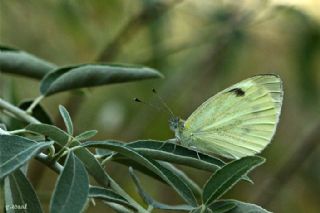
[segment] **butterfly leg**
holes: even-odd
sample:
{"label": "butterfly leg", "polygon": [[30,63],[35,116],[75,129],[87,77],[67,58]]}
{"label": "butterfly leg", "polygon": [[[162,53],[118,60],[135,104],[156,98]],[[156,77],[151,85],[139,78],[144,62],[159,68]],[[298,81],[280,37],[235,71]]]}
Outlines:
{"label": "butterfly leg", "polygon": [[201,159],[198,151],[196,151],[197,156],[200,161]]}
{"label": "butterfly leg", "polygon": [[174,153],[176,149],[177,143],[174,143],[174,148],[172,152],[173,153]]}
{"label": "butterfly leg", "polygon": [[198,159],[201,160],[199,153],[197,150],[197,148],[193,146],[190,146],[190,148],[196,152],[197,156]]}
{"label": "butterfly leg", "polygon": [[178,143],[177,139],[173,138],[175,139],[169,139],[167,140],[163,143],[162,144],[158,149],[160,150],[168,143],[173,143],[174,145],[174,147],[173,152],[174,152],[176,148],[176,144]]}

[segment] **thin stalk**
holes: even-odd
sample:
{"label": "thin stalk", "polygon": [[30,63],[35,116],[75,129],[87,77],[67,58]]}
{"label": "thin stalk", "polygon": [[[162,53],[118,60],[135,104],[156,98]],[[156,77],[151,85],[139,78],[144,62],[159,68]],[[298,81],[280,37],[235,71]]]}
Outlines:
{"label": "thin stalk", "polygon": [[101,163],[102,166],[104,166],[107,162],[111,160],[112,158],[116,153],[112,153],[111,155],[104,159]]}
{"label": "thin stalk", "polygon": [[49,152],[48,157],[50,158],[54,158],[53,157],[55,154],[55,149],[54,145],[52,145],[48,148]]}
{"label": "thin stalk", "polygon": [[18,118],[25,121],[29,123],[35,124],[39,124],[42,123],[35,118],[19,108],[9,103],[1,98],[0,99],[0,108],[13,114]]}
{"label": "thin stalk", "polygon": [[10,135],[10,133],[8,131],[4,130],[1,128],[0,129],[0,135]]}
{"label": "thin stalk", "polygon": [[147,210],[148,212],[152,212],[154,208],[152,205],[149,205]]}
{"label": "thin stalk", "polygon": [[15,134],[26,133],[30,133],[34,134],[35,133],[25,129],[19,129],[17,130],[9,131],[10,134]]}
{"label": "thin stalk", "polygon": [[113,180],[110,176],[108,176],[109,180],[110,187],[116,192],[123,197],[133,206],[137,209],[139,213],[150,213],[145,209],[138,203],[129,195]]}
{"label": "thin stalk", "polygon": [[57,161],[62,157],[69,152],[69,151],[68,147],[63,147],[53,156],[52,161]]}
{"label": "thin stalk", "polygon": [[54,171],[59,174],[62,172],[63,168],[63,166],[57,162],[53,161],[46,155],[42,153],[38,154],[35,158],[39,161],[46,165]]}
{"label": "thin stalk", "polygon": [[42,100],[45,96],[42,95],[40,96],[35,99],[34,100],[31,105],[30,105],[26,111],[28,114],[32,114],[33,110]]}
{"label": "thin stalk", "polygon": [[[27,122],[34,124],[40,124],[42,123],[35,118],[19,108],[11,104],[0,98],[0,108],[1,108],[8,111],[15,115],[19,118]],[[108,178],[110,182],[110,186],[112,189],[123,197],[133,206],[141,213],[147,213],[149,212],[145,209],[138,203],[119,186],[109,175]],[[39,153],[35,158],[46,165],[57,173],[60,174],[62,171],[64,167],[60,164],[58,162],[54,161],[50,157],[43,153]],[[1,133],[4,134],[10,134],[7,131],[0,129]]]}

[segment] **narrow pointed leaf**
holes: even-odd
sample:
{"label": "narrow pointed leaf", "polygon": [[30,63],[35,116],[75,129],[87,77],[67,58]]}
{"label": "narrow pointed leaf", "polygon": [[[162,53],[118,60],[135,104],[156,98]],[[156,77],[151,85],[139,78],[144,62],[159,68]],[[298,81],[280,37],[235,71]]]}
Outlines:
{"label": "narrow pointed leaf", "polygon": [[195,197],[191,190],[176,174],[162,166],[160,163],[154,160],[146,158],[131,148],[126,146],[122,143],[114,141],[90,141],[82,144],[82,146],[89,147],[94,147],[103,148],[117,152],[131,159],[136,161],[155,173],[165,181],[189,204],[196,207],[197,203]]}
{"label": "narrow pointed leaf", "polygon": [[156,201],[146,192],[145,192],[141,185],[140,181],[136,175],[135,175],[132,167],[129,167],[129,173],[136,187],[138,193],[145,203],[149,205],[154,205],[152,204]]}
{"label": "narrow pointed leaf", "polygon": [[[94,156],[88,149],[84,148],[80,148],[74,151],[74,152],[77,157],[83,162],[88,171],[94,178],[97,182],[103,186],[108,186],[109,180],[108,176],[103,169],[100,164],[95,158]],[[78,142],[74,142],[74,146],[77,146],[81,144]]]}
{"label": "narrow pointed leaf", "polygon": [[263,163],[266,159],[256,156],[248,156],[232,162],[223,167],[213,174],[207,182],[203,190],[203,204],[209,205],[215,200],[220,197],[239,181],[246,174],[257,166]]}
{"label": "narrow pointed leaf", "polygon": [[1,72],[15,74],[23,76],[37,79],[41,79],[48,73],[52,70],[56,68],[56,66],[46,61],[36,57],[26,52],[16,49],[8,47],[0,46],[0,64]]}
{"label": "narrow pointed leaf", "polygon": [[64,106],[60,105],[59,106],[59,110],[62,117],[64,121],[65,125],[67,129],[68,134],[72,136],[73,134],[73,124],[70,116],[69,113]]}
{"label": "narrow pointed leaf", "polygon": [[40,152],[41,150],[46,148],[53,144],[53,142],[36,142],[26,138],[18,136],[8,135],[0,135],[0,179],[4,178],[4,177],[23,165],[29,160]]}
{"label": "narrow pointed leaf", "polygon": [[100,64],[83,64],[85,65],[80,65],[61,68],[57,69],[46,75],[42,81],[41,80],[40,92],[44,95],[48,96],[60,92],[67,91],[75,89],[91,87],[104,85],[118,83],[134,81],[153,78],[158,78],[162,77],[162,74],[155,70],[150,68],[145,67],[127,66]]}
{"label": "narrow pointed leaf", "polygon": [[76,138],[76,140],[80,141],[84,141],[91,138],[95,136],[98,132],[97,130],[90,130],[83,132],[78,135],[74,138]]}
{"label": "narrow pointed leaf", "polygon": [[79,159],[71,152],[70,152],[68,156],[63,170],[58,179],[51,199],[50,208],[50,213],[60,213],[81,212],[85,206],[86,202],[89,192],[89,181],[87,173],[83,165]]}
{"label": "narrow pointed leaf", "polygon": [[42,211],[41,205],[39,200],[30,182],[29,181],[20,169],[17,169],[17,170],[8,176],[5,180],[5,192],[6,190],[5,202],[6,206],[12,206],[17,205],[22,208],[17,212],[36,213],[41,213]]}
{"label": "narrow pointed leaf", "polygon": [[135,208],[127,202],[127,200],[113,191],[112,190],[100,187],[90,187],[89,192],[89,198],[92,198],[104,200],[104,201],[109,202],[116,203],[131,209],[135,210]]}
{"label": "narrow pointed leaf", "polygon": [[193,193],[196,197],[197,198],[201,199],[202,194],[202,190],[197,183],[196,183],[189,177],[180,169],[173,165],[167,162],[161,162],[159,163],[167,169],[175,173],[187,186],[191,189]]}
{"label": "narrow pointed leaf", "polygon": [[30,131],[38,133],[48,137],[57,142],[62,146],[64,146],[67,142],[69,138],[69,136],[66,132],[55,126],[47,124],[29,124],[25,129]]}
{"label": "narrow pointed leaf", "polygon": [[[88,170],[88,171],[95,179],[98,182],[104,186],[107,186],[108,182],[109,181],[107,176],[100,164],[95,158],[93,154],[88,150],[84,148],[81,148],[74,151],[74,152],[78,158],[82,161]],[[26,127],[27,131],[28,130],[47,136],[58,143],[61,147],[65,146],[70,136],[70,135],[57,127],[53,126],[54,125],[40,124],[31,124]],[[74,141],[71,147],[74,146],[80,145],[80,142],[76,141]]]}
{"label": "narrow pointed leaf", "polygon": [[146,204],[150,205],[157,209],[169,210],[184,211],[189,211],[194,208],[193,207],[189,205],[169,205],[159,202],[155,200],[146,192],[143,189],[139,179],[138,178],[134,173],[132,167],[130,167],[129,170],[129,172],[136,186],[137,190],[139,194]]}
{"label": "narrow pointed leaf", "polygon": [[140,172],[159,181],[164,184],[169,184],[166,182],[154,172],[141,164],[135,161],[132,161],[131,159],[119,154],[116,154],[111,160],[114,162],[124,165],[128,167],[131,167]]}
{"label": "narrow pointed leaf", "polygon": [[161,160],[184,165],[208,171],[215,171],[219,168],[225,165],[225,162],[217,158],[199,152],[200,161],[198,158],[197,152],[176,144],[169,143],[161,141],[147,140],[140,140],[142,141],[137,141],[129,143],[126,146],[132,147],[137,151],[145,156],[149,157],[153,159]]}
{"label": "narrow pointed leaf", "polygon": [[119,213],[134,213],[138,211],[132,211],[132,210],[127,208],[122,205],[112,202],[109,202],[105,201],[102,203],[104,203],[114,210],[114,212]]}
{"label": "narrow pointed leaf", "polygon": [[204,206],[199,206],[199,207],[194,209],[191,211],[189,212],[192,213],[216,213],[214,212],[210,209]]}
{"label": "narrow pointed leaf", "polygon": [[228,212],[236,207],[236,204],[233,202],[226,202],[222,201],[219,201],[215,202],[208,207],[215,213],[224,213]]}
{"label": "narrow pointed leaf", "polygon": [[227,209],[228,205],[229,207],[233,206],[232,208],[227,211],[217,211],[217,213],[223,213],[221,212],[232,213],[270,213],[270,212],[257,205],[253,204],[230,199],[226,199],[228,200],[220,200],[213,203],[210,207],[213,211],[214,213],[218,206],[221,210],[223,206]]}
{"label": "narrow pointed leaf", "polygon": [[[165,161],[188,166],[199,169],[213,172],[225,165],[225,162],[215,157],[208,155],[204,153],[198,152],[179,145],[162,141],[148,140],[141,140],[126,144],[126,146],[130,146],[140,153],[147,157],[158,160]],[[243,175],[243,180],[245,180],[252,183],[249,177]],[[200,158],[199,160],[198,155]]]}

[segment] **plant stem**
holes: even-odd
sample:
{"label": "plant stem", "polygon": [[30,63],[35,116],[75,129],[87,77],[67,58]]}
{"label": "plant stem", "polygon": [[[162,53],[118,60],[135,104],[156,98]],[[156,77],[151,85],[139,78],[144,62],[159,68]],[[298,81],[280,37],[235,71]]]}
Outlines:
{"label": "plant stem", "polygon": [[15,134],[26,133],[31,132],[25,129],[19,129],[17,130],[9,131],[10,134]]}
{"label": "plant stem", "polygon": [[148,212],[152,212],[154,208],[152,205],[149,205],[147,210]]}
{"label": "plant stem", "polygon": [[1,128],[0,129],[0,135],[10,135],[10,133],[8,131],[4,130]]}
{"label": "plant stem", "polygon": [[116,153],[112,153],[111,155],[104,159],[101,163],[102,167],[103,166],[109,161],[110,161],[115,154]]}
{"label": "plant stem", "polygon": [[42,153],[38,154],[35,158],[46,165],[54,171],[59,174],[62,172],[63,168],[63,166],[57,162],[56,161],[52,161],[48,156]]}
{"label": "plant stem", "polygon": [[33,110],[41,101],[45,96],[41,95],[35,99],[34,100],[31,105],[30,105],[26,111],[28,114],[32,114]]}
{"label": "plant stem", "polygon": [[25,121],[29,123],[35,124],[39,124],[42,123],[35,118],[19,108],[15,106],[0,98],[0,108],[13,114],[18,118]]}
{"label": "plant stem", "polygon": [[[35,118],[19,108],[11,104],[0,98],[0,108],[1,108],[15,115],[19,118],[27,122],[34,124],[40,124],[42,123]],[[141,213],[148,213],[148,211],[146,210],[129,195],[109,176],[108,177],[110,182],[110,186],[111,188],[122,196]],[[39,153],[35,158],[46,165],[53,170],[59,174],[63,171],[63,166],[57,162],[50,159],[50,157],[43,153]],[[10,133],[2,129],[0,130],[2,134],[8,134]]]}
{"label": "plant stem", "polygon": [[123,197],[133,206],[137,209],[139,213],[150,213],[145,209],[138,203],[129,195],[113,180],[110,176],[108,176],[110,184],[110,187],[116,192]]}

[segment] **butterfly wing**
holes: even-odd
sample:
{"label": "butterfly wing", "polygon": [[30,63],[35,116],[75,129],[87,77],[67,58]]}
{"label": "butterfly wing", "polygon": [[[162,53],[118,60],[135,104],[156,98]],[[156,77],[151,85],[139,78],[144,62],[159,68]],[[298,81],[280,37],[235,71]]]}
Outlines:
{"label": "butterfly wing", "polygon": [[270,142],[275,132],[277,124],[279,119],[283,97],[283,92],[281,79],[275,75],[259,75],[240,82],[222,91],[210,98],[196,109],[186,121],[182,133],[182,142],[189,146],[193,146],[202,151],[211,152],[221,155],[228,158],[239,158],[249,155],[253,155],[262,151]]}

